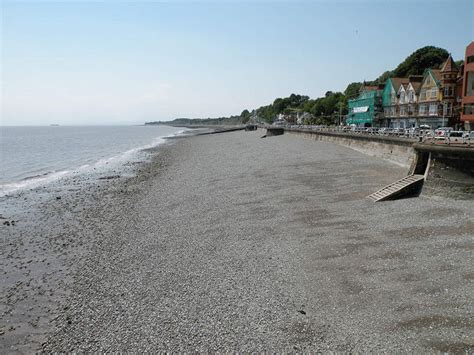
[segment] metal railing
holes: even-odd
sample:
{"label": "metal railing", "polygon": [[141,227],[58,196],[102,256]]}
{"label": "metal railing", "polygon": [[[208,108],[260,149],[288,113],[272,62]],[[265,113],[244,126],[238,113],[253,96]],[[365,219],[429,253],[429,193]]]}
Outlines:
{"label": "metal railing", "polygon": [[431,129],[407,128],[390,128],[360,127],[313,125],[280,125],[276,126],[262,125],[261,128],[274,127],[279,127],[287,129],[295,129],[318,132],[331,132],[352,135],[364,135],[371,136],[394,137],[411,140],[422,143],[441,144],[445,144],[449,145],[454,144],[460,144],[469,146],[474,145],[474,131],[464,131],[462,137],[449,137],[449,132]]}

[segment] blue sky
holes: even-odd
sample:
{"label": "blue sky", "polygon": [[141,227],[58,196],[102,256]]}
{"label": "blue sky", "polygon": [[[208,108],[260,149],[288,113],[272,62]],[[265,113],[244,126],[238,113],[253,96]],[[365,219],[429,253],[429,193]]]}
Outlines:
{"label": "blue sky", "polygon": [[234,114],[270,103],[276,98],[296,93],[317,97],[328,91],[343,91],[349,82],[374,79],[386,70],[392,69],[414,50],[426,45],[435,45],[449,50],[456,60],[463,59],[465,47],[474,39],[474,1],[383,1],[226,1],[217,2],[191,1],[159,2],[71,1],[53,2],[31,1],[2,1],[2,125],[51,124],[90,124],[139,123],[152,120],[167,120],[179,117],[215,117]]}

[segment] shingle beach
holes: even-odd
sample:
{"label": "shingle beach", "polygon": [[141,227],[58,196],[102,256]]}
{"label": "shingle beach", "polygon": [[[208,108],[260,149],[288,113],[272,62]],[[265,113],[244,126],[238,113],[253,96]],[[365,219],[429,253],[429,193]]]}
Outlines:
{"label": "shingle beach", "polygon": [[366,196],[406,174],[407,169],[335,144],[284,135],[262,139],[263,131],[235,132],[175,139],[157,149],[151,162],[142,165],[136,177],[104,181],[95,189],[56,196],[35,205],[39,211],[26,220],[26,212],[19,209],[3,215],[18,222],[13,226],[2,225],[2,260],[0,352],[69,351],[187,351],[283,351],[418,352],[474,350],[473,266],[474,202],[427,196],[373,204]]}

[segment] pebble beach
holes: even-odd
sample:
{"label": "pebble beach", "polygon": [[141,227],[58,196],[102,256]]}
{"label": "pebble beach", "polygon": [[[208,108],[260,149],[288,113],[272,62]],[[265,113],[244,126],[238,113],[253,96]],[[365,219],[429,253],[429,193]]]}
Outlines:
{"label": "pebble beach", "polygon": [[152,160],[137,165],[135,177],[115,176],[75,188],[34,195],[25,193],[3,198],[1,214],[0,353],[109,351],[132,352],[183,352],[234,351],[455,352],[474,351],[473,265],[474,202],[431,196],[375,203],[366,198],[370,193],[406,175],[407,169],[330,142],[315,141],[287,135],[262,139],[263,131],[235,132],[170,139],[167,144],[151,149]]}

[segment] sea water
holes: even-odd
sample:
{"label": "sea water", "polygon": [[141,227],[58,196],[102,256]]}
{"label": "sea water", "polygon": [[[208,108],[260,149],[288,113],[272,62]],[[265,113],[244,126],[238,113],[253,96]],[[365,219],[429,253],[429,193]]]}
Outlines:
{"label": "sea water", "polygon": [[0,127],[0,196],[19,190],[37,187],[73,174],[103,171],[117,171],[123,165],[129,162],[142,159],[141,153],[145,149],[154,147],[164,142],[164,138],[182,133],[184,129],[175,127],[161,126],[44,126],[33,127]]}

